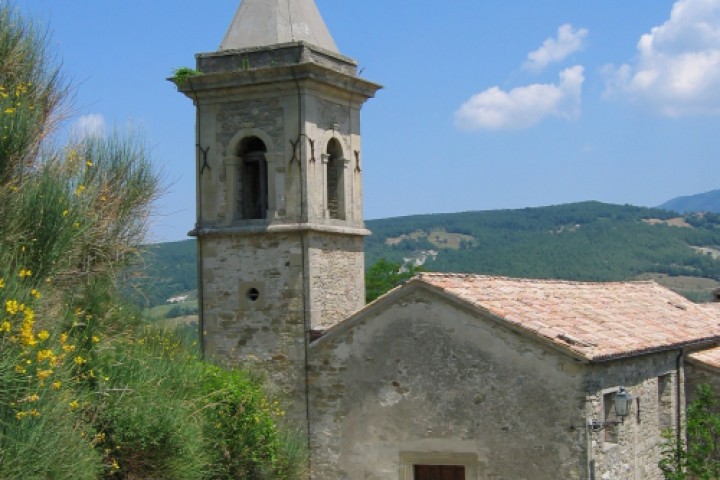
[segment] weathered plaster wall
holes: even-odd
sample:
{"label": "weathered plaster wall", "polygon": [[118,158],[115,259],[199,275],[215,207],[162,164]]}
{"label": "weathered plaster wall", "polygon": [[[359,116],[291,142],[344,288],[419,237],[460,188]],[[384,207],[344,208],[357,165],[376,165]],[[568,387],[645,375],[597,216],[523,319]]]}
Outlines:
{"label": "weathered plaster wall", "polygon": [[418,290],[389,307],[366,312],[310,346],[310,383],[313,479],[374,479],[411,478],[411,462],[448,458],[466,463],[470,479],[586,479],[585,398],[582,370],[570,360],[490,321],[478,319],[475,315],[426,291]]}
{"label": "weathered plaster wall", "polygon": [[[591,365],[587,376],[588,404],[588,419],[605,420],[604,398],[610,400],[614,391],[623,386],[633,395],[633,403],[630,416],[620,425],[591,433],[588,448],[590,454],[588,468],[590,479],[618,480],[622,479],[643,480],[660,480],[664,478],[658,466],[661,455],[662,430],[676,427],[678,398],[676,364],[677,352],[672,351]],[[682,387],[680,393],[681,410],[685,410]],[[611,414],[611,419],[617,419]]]}

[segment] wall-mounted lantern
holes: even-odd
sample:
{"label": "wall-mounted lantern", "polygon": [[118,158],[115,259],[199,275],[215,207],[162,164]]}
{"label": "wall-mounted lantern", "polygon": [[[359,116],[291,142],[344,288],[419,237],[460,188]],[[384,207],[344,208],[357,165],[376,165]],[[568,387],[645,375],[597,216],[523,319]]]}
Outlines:
{"label": "wall-mounted lantern", "polygon": [[608,426],[612,426],[624,423],[625,418],[630,414],[633,398],[631,394],[623,387],[622,387],[614,394],[614,405],[615,413],[619,420],[609,420],[601,421],[593,419],[589,422],[590,428],[594,431],[602,430]]}

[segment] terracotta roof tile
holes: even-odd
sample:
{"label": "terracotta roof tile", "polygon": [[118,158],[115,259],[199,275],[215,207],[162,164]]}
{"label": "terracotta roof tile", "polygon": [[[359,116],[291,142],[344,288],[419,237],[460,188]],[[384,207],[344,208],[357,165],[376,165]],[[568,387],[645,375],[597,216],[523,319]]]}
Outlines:
{"label": "terracotta roof tile", "polygon": [[690,360],[694,363],[698,363],[715,369],[720,369],[720,346],[693,353],[688,356]]}
{"label": "terracotta roof tile", "polygon": [[[695,363],[699,363],[715,369],[720,369],[720,347],[715,347],[693,353],[688,356],[691,361]],[[714,302],[701,305],[712,314],[720,315],[720,302]]]}
{"label": "terracotta roof tile", "polygon": [[589,360],[602,360],[685,346],[707,344],[720,341],[720,306],[696,304],[653,282],[629,282],[595,283],[551,280],[517,279],[474,275],[423,273],[413,279],[427,284],[486,311],[504,321],[571,351]]}

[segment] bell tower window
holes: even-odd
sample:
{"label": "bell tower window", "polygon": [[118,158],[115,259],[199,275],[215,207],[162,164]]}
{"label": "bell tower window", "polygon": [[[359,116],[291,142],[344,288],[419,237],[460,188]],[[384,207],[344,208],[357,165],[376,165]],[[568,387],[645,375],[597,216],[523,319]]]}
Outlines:
{"label": "bell tower window", "polygon": [[240,192],[238,209],[243,219],[263,219],[267,218],[268,202],[268,181],[266,153],[266,145],[257,137],[249,137],[241,141],[239,155],[240,159],[239,186]]}
{"label": "bell tower window", "polygon": [[332,139],[328,144],[327,150],[326,179],[327,211],[328,217],[332,219],[345,219],[344,192],[344,177],[345,163],[341,145],[337,139]]}

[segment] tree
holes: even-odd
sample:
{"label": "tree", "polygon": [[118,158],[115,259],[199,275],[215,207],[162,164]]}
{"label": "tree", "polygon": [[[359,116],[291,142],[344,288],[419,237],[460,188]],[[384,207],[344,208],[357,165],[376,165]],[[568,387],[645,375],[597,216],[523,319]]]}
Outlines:
{"label": "tree", "polygon": [[713,480],[720,479],[720,414],[718,410],[718,402],[711,387],[707,385],[699,385],[697,393],[697,398],[687,409],[687,424],[686,428],[687,446],[671,430],[665,433],[666,440],[660,463],[660,467],[664,474],[666,480]]}
{"label": "tree", "polygon": [[421,272],[423,267],[409,266],[403,267],[402,263],[391,262],[383,258],[381,258],[366,271],[366,302],[370,302],[411,278],[417,273]]}

